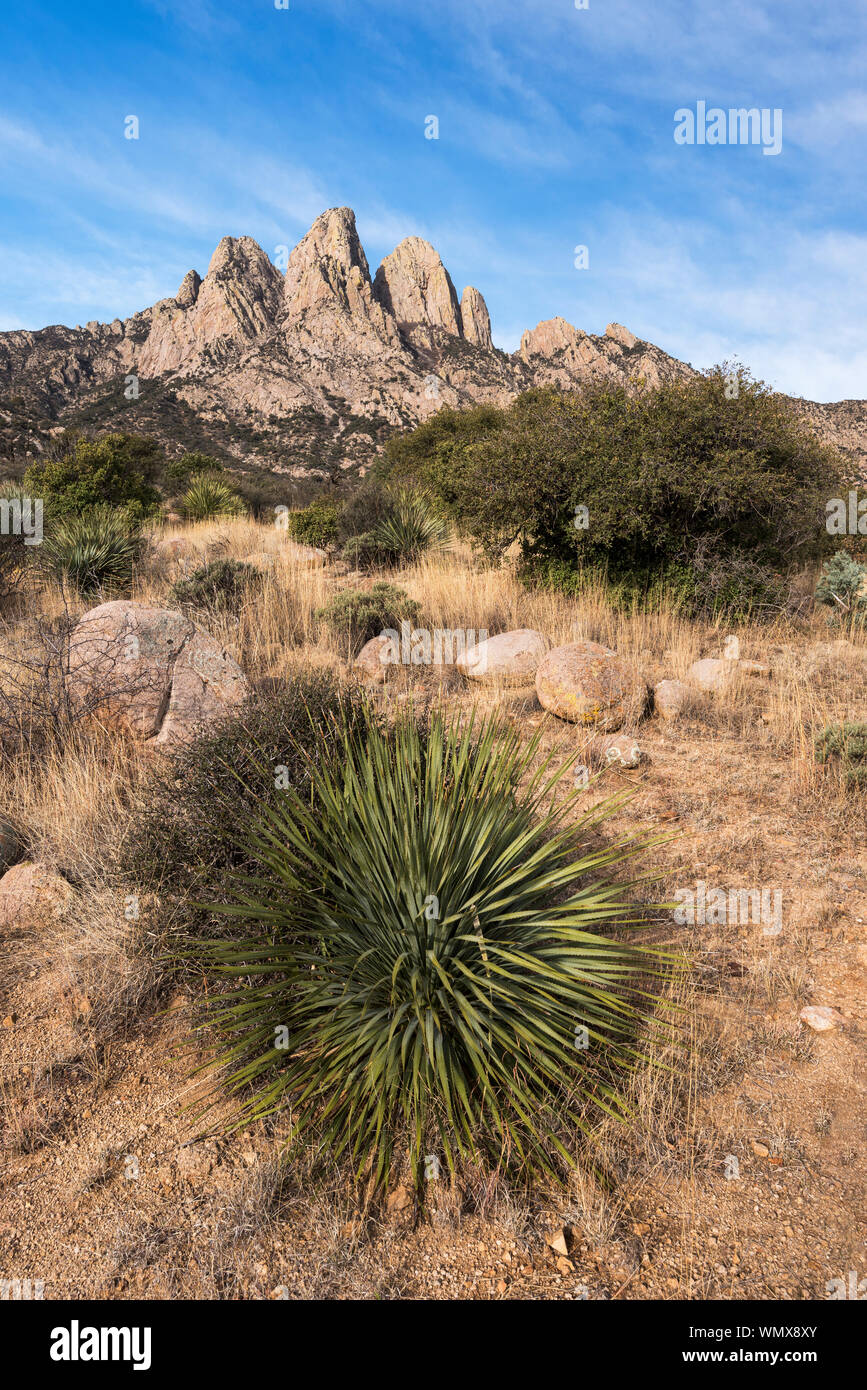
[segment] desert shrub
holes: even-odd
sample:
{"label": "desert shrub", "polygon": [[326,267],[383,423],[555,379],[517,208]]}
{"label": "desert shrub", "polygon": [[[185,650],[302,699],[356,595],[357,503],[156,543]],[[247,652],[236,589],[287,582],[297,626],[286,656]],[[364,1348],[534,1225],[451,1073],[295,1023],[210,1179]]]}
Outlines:
{"label": "desert shrub", "polygon": [[192,479],[202,474],[217,474],[222,472],[222,464],[215,458],[199,451],[190,451],[166,463],[164,473],[165,485],[174,495],[188,487]]}
{"label": "desert shrub", "polygon": [[251,588],[261,583],[261,574],[254,566],[226,558],[212,561],[198,568],[187,577],[177,580],[169,591],[170,600],[182,607],[210,608],[219,611],[238,612]]}
{"label": "desert shrub", "polygon": [[637,1034],[654,1006],[647,971],[660,968],[660,958],[623,938],[622,928],[637,921],[628,886],[600,881],[599,867],[616,865],[631,851],[622,841],[603,855],[580,841],[612,808],[598,807],[566,826],[577,792],[554,807],[554,792],[568,765],[532,772],[539,739],[527,744],[492,720],[469,731],[437,715],[425,731],[409,720],[365,734],[345,727],[329,740],[319,739],[311,798],[293,789],[264,805],[249,846],[260,867],[226,911],[247,930],[244,939],[205,943],[194,951],[195,962],[227,986],[204,1006],[217,1032],[215,1065],[230,1071],[228,1085],[242,1095],[241,1123],[292,1104],[295,1143],[314,1127],[320,1152],[349,1157],[358,1173],[387,1181],[394,1147],[406,1144],[416,1182],[424,1154],[441,1154],[452,1171],[460,1158],[513,1170],[557,1172],[574,1157],[576,1134],[591,1127],[593,1113],[624,1114],[616,1077],[642,1054]]}
{"label": "desert shrub", "polygon": [[504,410],[442,411],[412,432],[389,442],[383,467],[390,479],[406,479],[430,490],[459,527],[493,555],[520,539],[528,564],[559,562],[571,568],[604,566],[613,580],[634,580],[639,588],[671,565],[688,567],[698,600],[711,606],[732,601],[753,607],[768,575],[783,575],[821,554],[828,544],[825,500],[841,487],[845,469],[838,453],[821,444],[791,405],[742,369],[732,372],[725,365],[687,379],[629,389],[601,382],[567,395],[548,388],[530,390]]}
{"label": "desert shrub", "polygon": [[155,765],[139,791],[121,856],[121,869],[141,890],[160,892],[174,921],[200,930],[212,919],[209,910],[199,904],[224,896],[240,875],[252,871],[254,858],[244,841],[245,829],[263,805],[277,804],[287,787],[295,787],[303,798],[309,796],[311,773],[321,752],[314,734],[333,727],[338,717],[351,728],[367,729],[376,718],[358,693],[342,690],[329,671],[308,672],[276,692],[253,694],[236,713]]}
{"label": "desert shrub", "polygon": [[867,576],[867,567],[844,551],[838,551],[824,565],[815,592],[816,601],[834,608],[839,617],[848,617],[851,613],[867,621],[867,594],[862,590]]}
{"label": "desert shrub", "polygon": [[199,522],[221,517],[235,517],[243,515],[246,510],[243,500],[229,482],[220,476],[209,473],[203,473],[196,477],[180,498],[180,510],[188,521]]}
{"label": "desert shrub", "polygon": [[338,592],[327,603],[316,610],[315,617],[325,625],[334,637],[346,640],[351,651],[356,654],[366,642],[387,628],[398,628],[403,619],[414,623],[420,611],[418,603],[407,595],[405,591],[385,581],[378,581],[368,590],[349,589]]}
{"label": "desert shrub", "polygon": [[30,496],[41,498],[59,515],[77,515],[102,505],[123,510],[130,524],[138,524],[159,511],[160,494],[152,479],[161,467],[162,457],[158,444],[146,437],[122,433],[111,433],[92,440],[80,436],[67,442],[62,457],[37,460],[27,470],[22,481]]}
{"label": "desert shrub", "polygon": [[336,541],[338,532],[338,509],[335,501],[327,497],[316,498],[303,510],[287,513],[287,532],[297,542],[324,549]]}
{"label": "desert shrub", "polygon": [[845,784],[849,788],[867,788],[867,722],[861,721],[828,725],[815,739],[815,755],[818,762],[825,764],[836,762],[841,766]]}
{"label": "desert shrub", "polygon": [[40,562],[47,567],[60,579],[69,583],[84,596],[128,590],[131,584],[135,567],[142,551],[142,537],[126,511],[107,507],[95,507],[83,512],[67,515],[54,522],[40,550]]}

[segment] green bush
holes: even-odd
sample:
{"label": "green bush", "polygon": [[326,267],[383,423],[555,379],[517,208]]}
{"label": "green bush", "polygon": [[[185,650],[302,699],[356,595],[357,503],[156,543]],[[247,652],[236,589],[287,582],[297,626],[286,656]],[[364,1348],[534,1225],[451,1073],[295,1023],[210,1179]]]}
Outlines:
{"label": "green bush", "polygon": [[222,464],[215,458],[198,451],[190,451],[167,463],[164,472],[166,485],[173,495],[188,487],[192,479],[204,473],[217,474],[222,472]]}
{"label": "green bush", "polygon": [[246,932],[242,940],[201,943],[193,952],[197,965],[227,986],[204,1005],[217,1033],[215,1062],[242,1097],[241,1124],[292,1105],[294,1144],[315,1130],[318,1150],[333,1159],[349,1156],[357,1173],[386,1183],[396,1145],[406,1146],[417,1184],[425,1154],[442,1155],[452,1172],[460,1158],[514,1171],[558,1173],[574,1159],[577,1134],[589,1131],[593,1116],[626,1113],[617,1074],[627,1073],[643,1050],[638,1034],[655,1006],[648,973],[662,969],[662,958],[622,938],[622,929],[638,921],[628,885],[600,881],[599,868],[619,865],[635,849],[620,841],[603,855],[580,839],[613,808],[596,808],[566,826],[574,796],[554,806],[554,792],[570,763],[533,770],[539,748],[492,721],[469,731],[436,715],[426,732],[406,719],[390,730],[341,730],[331,739],[318,738],[311,798],[294,790],[264,805],[248,849],[260,866],[226,911]]}
{"label": "green bush", "polygon": [[188,577],[175,581],[170,590],[170,599],[180,606],[209,608],[219,611],[238,612],[251,588],[261,582],[261,573],[253,566],[227,558],[213,561],[197,569]]}
{"label": "green bush", "polygon": [[54,522],[40,550],[40,561],[62,580],[69,582],[81,594],[87,596],[129,590],[135,567],[142,550],[142,539],[126,511],[103,507],[95,507],[85,512],[65,516]]}
{"label": "green bush", "polygon": [[246,511],[245,504],[234,488],[223,478],[218,475],[204,473],[195,478],[180,500],[180,509],[186,520],[194,522],[200,522],[223,517],[238,517],[244,515]]}
{"label": "green bush", "polygon": [[60,458],[39,460],[31,465],[24,474],[23,485],[32,498],[42,498],[57,515],[79,515],[96,507],[107,506],[122,510],[130,524],[139,524],[159,511],[160,495],[152,480],[163,462],[159,447],[151,438],[114,432],[92,440],[82,437],[75,438]]}
{"label": "green bush", "polygon": [[338,533],[338,509],[335,501],[327,496],[316,499],[301,511],[287,513],[287,533],[297,542],[324,549],[336,541]]}
{"label": "green bush", "polygon": [[420,610],[418,603],[403,590],[383,580],[373,584],[370,590],[342,590],[333,596],[327,603],[316,610],[315,617],[324,623],[334,637],[347,640],[351,653],[356,654],[366,642],[387,628],[397,629],[404,620],[415,622]]}
{"label": "green bush", "polygon": [[122,847],[120,868],[139,891],[160,893],[167,918],[179,929],[204,930],[213,916],[202,903],[224,897],[244,873],[253,872],[254,858],[242,841],[247,828],[263,804],[278,804],[288,786],[309,797],[311,773],[320,755],[313,731],[331,728],[338,719],[352,727],[367,728],[375,717],[364,700],[350,690],[343,692],[329,671],[303,674],[285,688],[266,694],[252,693],[245,705],[214,729],[172,752],[171,756],[154,763],[143,786],[137,792],[131,822]]}
{"label": "green bush", "polygon": [[565,396],[552,389],[532,389],[506,409],[480,408],[460,414],[445,409],[407,435],[390,440],[382,469],[391,480],[404,479],[429,490],[461,529],[494,556],[519,539],[529,565],[559,562],[573,569],[603,567],[614,581],[627,580],[640,590],[670,566],[688,567],[697,600],[711,607],[733,602],[749,607],[788,572],[821,554],[828,544],[825,501],[843,486],[844,467],[838,454],[817,440],[789,403],[744,371],[730,372],[725,366],[682,380],[631,389],[600,382]]}
{"label": "green bush", "polygon": [[867,566],[860,563],[844,551],[838,551],[824,565],[815,593],[816,600],[832,607],[839,616],[845,617],[853,613],[867,618],[867,595],[862,591],[867,572]]}
{"label": "green bush", "polygon": [[867,789],[867,722],[862,721],[828,725],[815,740],[815,755],[818,762],[825,764],[835,761],[841,765],[846,787]]}

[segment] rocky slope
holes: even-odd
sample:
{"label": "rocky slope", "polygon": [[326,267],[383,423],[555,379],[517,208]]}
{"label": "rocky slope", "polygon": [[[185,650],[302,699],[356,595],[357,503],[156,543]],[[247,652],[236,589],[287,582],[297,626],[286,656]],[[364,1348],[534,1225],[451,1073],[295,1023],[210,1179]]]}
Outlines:
{"label": "rocky slope", "polygon": [[[555,317],[524,333],[518,353],[509,355],[493,347],[487,307],[480,291],[468,285],[459,296],[436,249],[419,237],[407,237],[383,262],[373,278],[349,208],[324,212],[291,254],[283,275],[252,238],[222,238],[203,278],[189,270],[176,295],[121,321],[0,333],[0,457],[8,467],[44,451],[65,427],[138,430],[158,436],[172,452],[193,448],[296,476],[363,470],[393,431],[419,422],[445,404],[502,403],[536,383],[569,388],[588,379],[642,377],[652,383],[691,373],[690,367],[613,323],[603,336],[590,335]],[[862,462],[867,454],[867,406],[861,401],[832,405],[803,404],[826,438],[836,440]]]}

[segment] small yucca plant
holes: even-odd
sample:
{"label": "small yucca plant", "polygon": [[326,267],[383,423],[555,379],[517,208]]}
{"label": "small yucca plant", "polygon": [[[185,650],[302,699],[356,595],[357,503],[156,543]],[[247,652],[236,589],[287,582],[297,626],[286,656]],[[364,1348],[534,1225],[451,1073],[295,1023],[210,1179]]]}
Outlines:
{"label": "small yucca plant", "polygon": [[183,516],[189,521],[204,521],[217,517],[232,517],[244,515],[246,510],[243,500],[225,479],[217,474],[202,474],[194,480],[181,498],[180,507]]}
{"label": "small yucca plant", "polygon": [[449,542],[450,532],[447,523],[439,516],[429,495],[425,493],[403,490],[388,496],[387,513],[371,530],[347,540],[344,550],[346,557],[355,563],[387,566],[412,563],[426,553],[445,549]]}
{"label": "small yucca plant", "polygon": [[214,1065],[228,1067],[230,1088],[245,1093],[241,1123],[291,1105],[296,1141],[312,1127],[334,1158],[349,1154],[357,1171],[386,1181],[396,1142],[405,1142],[416,1181],[424,1154],[441,1153],[452,1171],[459,1156],[514,1168],[552,1172],[573,1157],[578,1131],[588,1127],[593,1109],[621,1113],[617,1074],[641,1056],[640,1030],[656,1003],[647,980],[666,960],[614,934],[641,916],[629,902],[629,888],[597,877],[638,848],[622,841],[607,849],[576,849],[582,831],[612,812],[610,803],[567,827],[552,795],[568,765],[529,771],[538,749],[492,721],[465,731],[435,715],[426,730],[407,720],[389,730],[339,731],[317,748],[311,797],[289,791],[280,805],[264,808],[250,843],[264,872],[246,883],[238,903],[222,907],[244,924],[245,940],[194,946],[195,957],[237,984],[205,1006],[220,1040]]}
{"label": "small yucca plant", "polygon": [[43,544],[42,557],[56,574],[70,583],[83,595],[90,596],[99,592],[125,590],[131,585],[135,565],[141,553],[142,540],[137,528],[122,511],[104,506],[89,509],[77,515],[70,515],[55,522]]}

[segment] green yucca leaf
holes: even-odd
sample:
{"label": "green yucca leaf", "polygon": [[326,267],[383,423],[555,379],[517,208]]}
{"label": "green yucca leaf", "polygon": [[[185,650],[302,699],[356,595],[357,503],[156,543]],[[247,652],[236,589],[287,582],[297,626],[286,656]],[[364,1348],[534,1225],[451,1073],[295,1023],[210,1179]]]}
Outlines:
{"label": "green yucca leaf", "polygon": [[[580,793],[557,799],[569,762],[537,769],[538,736],[527,745],[493,718],[464,728],[436,714],[425,728],[406,718],[392,728],[336,729],[317,746],[309,800],[289,790],[279,804],[264,806],[246,844],[262,871],[239,885],[236,902],[221,905],[233,921],[250,924],[247,939],[195,944],[192,951],[208,971],[235,983],[203,1006],[218,1039],[215,1060],[242,1098],[242,1122],[291,1106],[296,1141],[313,1128],[335,1157],[349,1156],[357,1170],[387,1179],[396,1142],[406,1143],[416,1177],[426,1152],[442,1153],[450,1167],[461,1157],[551,1172],[574,1155],[578,1134],[592,1133],[593,1113],[623,1114],[623,1076],[643,1058],[661,1014],[652,981],[670,971],[676,958],[662,949],[639,946],[622,930],[646,921],[630,898],[635,883],[613,883],[597,877],[663,837],[588,849],[585,836],[622,803],[621,797],[565,823]],[[285,1030],[286,1047],[276,1048],[277,1029]]]}
{"label": "green yucca leaf", "polygon": [[236,517],[246,514],[246,507],[243,500],[227,481],[218,474],[203,473],[194,480],[181,499],[180,506],[182,514],[188,521],[204,521],[217,517]]}
{"label": "green yucca leaf", "polygon": [[137,528],[122,511],[106,506],[98,506],[54,522],[42,546],[42,560],[85,595],[128,588],[131,582],[135,565],[141,553],[142,541]]}

